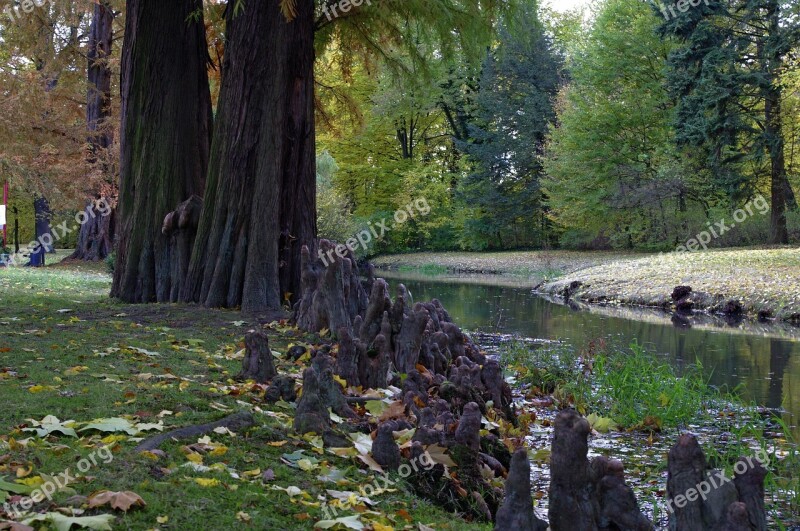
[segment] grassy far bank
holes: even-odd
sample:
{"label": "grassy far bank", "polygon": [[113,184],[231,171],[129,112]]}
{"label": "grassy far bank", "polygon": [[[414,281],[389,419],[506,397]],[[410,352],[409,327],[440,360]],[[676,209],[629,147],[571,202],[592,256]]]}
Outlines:
{"label": "grassy far bank", "polygon": [[692,301],[696,310],[719,311],[728,300],[739,300],[746,315],[800,320],[800,248],[749,248],[713,250],[691,253],[671,253],[665,255],[601,252],[541,251],[503,253],[422,253],[381,257],[375,260],[377,267],[434,273],[482,272],[505,277],[514,276],[526,278],[531,287],[536,286],[545,293],[559,295],[576,281],[581,286],[572,291],[572,298],[585,301],[647,306],[670,307],[672,290],[680,284],[693,287]]}
{"label": "grassy far bank", "polygon": [[377,268],[410,272],[422,272],[430,275],[449,274],[487,274],[525,282],[532,287],[546,280],[557,278],[565,274],[598,265],[608,263],[620,258],[633,258],[646,256],[640,253],[560,251],[519,251],[515,252],[481,253],[461,252],[426,253],[414,253],[382,256],[371,260]]}
{"label": "grassy far bank", "polygon": [[800,248],[775,248],[770,249],[740,249],[714,250],[692,253],[673,253],[634,259],[623,259],[568,273],[557,280],[544,285],[541,289],[547,293],[558,294],[574,282],[582,283],[572,296],[588,302],[607,302],[634,305],[668,307],[672,305],[671,295],[676,285],[692,286],[693,292],[690,298],[696,310],[720,312],[728,301],[739,301],[744,314],[754,317],[760,316],[800,322]]}
{"label": "grassy far bank", "polygon": [[[107,299],[110,281],[103,264],[62,264],[40,270],[13,269],[0,271],[0,399],[6,406],[0,422],[0,502],[15,503],[25,493],[69,469],[76,478],[50,502],[37,503],[33,511],[52,515],[76,507],[75,515],[85,517],[110,515],[112,528],[145,529],[228,529],[246,527],[261,529],[310,529],[323,518],[319,496],[332,500],[327,489],[356,492],[374,479],[355,458],[341,458],[320,450],[316,441],[291,434],[293,410],[287,403],[271,406],[262,402],[263,388],[234,382],[231,378],[241,369],[242,336],[260,322],[236,312],[172,305],[130,306]],[[412,495],[400,480],[393,489],[370,497],[377,505],[339,513],[375,529],[418,529],[418,522],[436,529],[490,529],[486,526],[464,522]],[[257,426],[244,434],[211,433],[210,440],[165,443],[162,453],[134,453],[138,439],[179,427],[215,421],[238,410],[256,408]],[[87,510],[87,497],[99,490],[135,492],[147,505],[124,513],[105,506]],[[292,343],[311,345],[319,338],[298,335],[288,327],[276,326],[269,330],[272,350],[283,354]],[[57,432],[45,437],[24,429],[36,427],[30,419],[41,421],[49,414],[77,430],[78,438]],[[112,448],[114,460],[94,467],[78,475],[77,462],[104,447]],[[121,417],[134,434],[111,427],[81,431],[89,421]],[[276,360],[279,371],[299,377],[303,364]],[[0,504],[0,530],[4,515]]]}

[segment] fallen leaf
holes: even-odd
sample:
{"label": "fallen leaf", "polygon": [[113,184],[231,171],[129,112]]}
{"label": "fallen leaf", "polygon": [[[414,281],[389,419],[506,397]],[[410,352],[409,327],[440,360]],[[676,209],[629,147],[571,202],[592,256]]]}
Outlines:
{"label": "fallen leaf", "polygon": [[146,503],[139,495],[131,491],[112,492],[112,491],[103,490],[89,496],[88,504],[90,508],[94,508],[109,505],[112,509],[119,510],[126,512],[134,506],[141,507],[145,507]]}
{"label": "fallen leaf", "polygon": [[221,484],[219,480],[215,479],[207,478],[194,478],[194,481],[199,485],[207,488],[219,486]]}
{"label": "fallen leaf", "polygon": [[457,465],[447,453],[445,448],[437,444],[426,446],[426,450],[433,462],[437,463],[442,464],[449,467],[456,467]]}
{"label": "fallen leaf", "polygon": [[22,431],[36,432],[38,437],[43,438],[53,433],[60,433],[67,436],[78,437],[77,433],[71,426],[76,421],[70,420],[62,422],[56,416],[48,415],[40,421],[37,421],[32,419],[28,419],[35,428],[26,428]]}
{"label": "fallen leaf", "polygon": [[359,531],[365,529],[365,526],[361,523],[359,515],[352,515],[354,516],[343,517],[332,520],[324,520],[320,521],[315,524],[315,528],[327,529],[332,528],[338,525],[342,525],[348,529],[358,530]]}
{"label": "fallen leaf", "polygon": [[44,514],[40,514],[23,520],[22,523],[26,525],[35,522],[50,522],[57,531],[69,531],[73,525],[83,528],[90,529],[96,531],[112,531],[111,523],[115,521],[115,516],[110,514],[85,517],[71,517],[55,512],[51,512]]}

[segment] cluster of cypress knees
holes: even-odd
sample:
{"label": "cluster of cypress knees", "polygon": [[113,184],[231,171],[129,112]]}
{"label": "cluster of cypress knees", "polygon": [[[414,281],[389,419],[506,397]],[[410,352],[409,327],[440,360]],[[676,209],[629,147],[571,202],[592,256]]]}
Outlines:
{"label": "cluster of cypress knees", "polygon": [[[320,433],[327,447],[351,446],[344,430],[373,433],[372,457],[385,470],[395,470],[406,460],[419,459],[431,444],[445,449],[457,466],[449,473],[442,463],[406,478],[414,493],[472,520],[494,522],[495,530],[539,530],[570,531],[655,529],[653,522],[644,515],[625,477],[622,462],[605,456],[588,459],[589,423],[573,409],[563,409],[554,420],[547,522],[536,516],[533,506],[528,452],[524,445],[512,453],[495,433],[481,434],[482,420],[489,410],[516,426],[517,419],[511,393],[498,362],[486,356],[458,327],[438,301],[413,303],[407,289],[401,285],[392,301],[386,281],[375,277],[371,266],[350,255],[324,265],[308,248],[303,248],[303,295],[294,308],[293,320],[299,328],[310,333],[329,329],[337,342],[315,349],[303,374],[302,395],[298,401],[293,378],[276,372],[266,334],[261,330],[248,333],[241,377],[269,384],[265,399],[297,401],[294,429],[299,433]],[[741,474],[701,495],[690,496],[699,486],[720,472],[711,469],[695,436],[684,434],[669,452],[667,491],[670,530],[767,530],[764,502],[765,466],[750,459]],[[348,388],[383,389],[393,386],[401,390],[395,398],[403,403],[403,412],[375,423],[358,415],[353,406],[362,405],[370,398],[346,395],[338,380],[345,379]],[[392,432],[415,428],[411,446],[401,451]],[[305,353],[304,347],[293,347],[285,355],[297,359]],[[505,489],[494,486],[486,477],[505,478]],[[323,253],[336,245],[323,239],[318,243]],[[345,422],[333,424],[329,408]]]}

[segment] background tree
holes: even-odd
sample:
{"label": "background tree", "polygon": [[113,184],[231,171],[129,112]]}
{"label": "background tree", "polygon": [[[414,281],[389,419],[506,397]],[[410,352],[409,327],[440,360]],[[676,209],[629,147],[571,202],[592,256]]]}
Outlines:
{"label": "background tree", "polygon": [[515,18],[500,25],[498,46],[489,53],[484,63],[475,119],[468,126],[469,139],[457,142],[457,146],[466,153],[474,164],[472,173],[461,183],[460,192],[467,211],[467,222],[462,237],[470,247],[482,249],[541,246],[546,244],[546,224],[539,181],[543,173],[541,160],[549,127],[555,118],[554,102],[562,83],[562,60],[557,56],[540,20],[537,2],[527,3]]}
{"label": "background tree", "polygon": [[671,242],[677,237],[688,201],[704,197],[695,186],[692,174],[671,147],[673,139],[671,124],[673,112],[669,97],[664,87],[663,66],[673,44],[656,36],[658,20],[648,5],[624,0],[609,0],[601,5],[591,28],[575,47],[575,54],[571,59],[570,82],[561,95],[559,103],[559,124],[552,130],[546,165],[548,175],[543,184],[553,220],[566,230],[562,242],[576,246],[600,246],[611,245],[629,247]]}
{"label": "background tree", "polygon": [[784,99],[780,79],[786,65],[786,57],[800,41],[800,20],[795,16],[787,16],[790,4],[777,0],[742,0],[729,2],[717,1],[701,5],[665,22],[660,29],[663,34],[675,36],[682,44],[669,58],[669,89],[679,104],[675,121],[677,145],[703,148],[716,182],[725,189],[732,201],[740,201],[754,195],[762,175],[767,174],[771,199],[771,243],[789,243],[785,209],[798,207],[787,177],[782,107]]}
{"label": "background tree", "polygon": [[[111,119],[112,55],[114,11],[108,2],[104,1],[94,5],[89,33],[87,61],[87,97],[86,110],[88,163],[105,176],[104,190],[99,190],[96,199],[101,199],[107,204],[113,204],[116,199],[116,179],[114,173],[117,165],[112,163],[110,150],[114,147],[114,123]],[[114,230],[113,215],[103,215],[91,200],[86,208],[88,222],[80,227],[75,251],[70,258],[92,261],[103,260],[113,251]]]}

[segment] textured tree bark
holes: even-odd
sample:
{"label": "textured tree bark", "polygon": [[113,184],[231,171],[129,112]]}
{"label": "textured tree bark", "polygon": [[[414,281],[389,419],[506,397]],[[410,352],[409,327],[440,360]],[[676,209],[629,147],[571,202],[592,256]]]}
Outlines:
{"label": "textured tree bark", "polygon": [[109,115],[109,107],[111,96],[111,84],[112,72],[108,63],[112,50],[114,12],[105,0],[94,4],[92,21],[89,34],[87,57],[88,61],[87,75],[88,79],[88,86],[86,114],[89,150],[89,162],[97,162],[97,149],[107,149],[111,145],[112,139],[105,122]]}
{"label": "textured tree bark", "polygon": [[533,510],[531,491],[531,470],[526,448],[519,448],[514,452],[505,486],[504,501],[496,515],[495,531],[515,530],[524,531],[545,531],[548,527],[547,523],[536,517]]}
{"label": "textured tree bark", "polygon": [[556,417],[554,438],[552,444],[549,519],[551,528],[555,531],[564,531],[578,529],[588,531],[597,529],[595,509],[591,496],[588,473],[588,447],[587,438],[590,431],[589,423],[576,412],[572,410],[564,410]]}
{"label": "textured tree bark", "polygon": [[[768,86],[765,90],[765,135],[767,140],[771,164],[771,232],[770,243],[777,244],[788,244],[789,240],[786,214],[788,199],[787,195],[792,191],[787,179],[781,109],[782,101],[782,89],[780,85],[773,77],[777,76],[783,62],[783,58],[778,46],[764,47],[764,53],[769,55],[765,60],[767,69],[770,73]],[[781,34],[780,21],[780,2],[776,0],[769,0],[766,5],[770,28],[769,35],[777,35]]]}
{"label": "textured tree bark", "polygon": [[[88,162],[97,165],[99,152],[108,149],[112,142],[112,137],[105,124],[109,114],[109,105],[111,97],[111,82],[112,72],[108,62],[112,50],[114,14],[107,1],[94,4],[92,24],[90,28],[87,54],[88,62],[88,87],[86,113],[89,151]],[[107,257],[113,250],[114,223],[113,214],[103,217],[95,207],[94,202],[90,202],[85,209],[89,221],[80,227],[77,248],[70,258],[88,261],[98,261]],[[107,204],[111,204],[110,198],[102,198]]]}
{"label": "textured tree bark", "polygon": [[555,432],[552,447],[549,519],[552,531],[619,529],[634,531],[652,531],[653,525],[641,512],[631,488],[625,484],[622,462],[604,457],[596,457],[591,462],[587,459],[590,424],[574,410],[567,409],[560,412],[555,421]]}
{"label": "textured tree bark", "polygon": [[227,39],[217,123],[203,211],[183,299],[198,302],[210,307],[241,307],[245,312],[280,308],[282,301],[300,293],[300,249],[305,244],[315,253],[316,212],[315,195],[315,142],[313,96],[314,37],[313,32],[314,6],[312,0],[297,0],[296,17],[289,23],[281,13],[279,2],[248,2],[246,12],[238,15],[230,8],[227,15]]}
{"label": "textured tree bark", "polygon": [[735,464],[733,477],[719,470],[709,470],[702,449],[694,436],[685,433],[670,450],[668,458],[668,477],[667,488],[668,506],[674,508],[669,514],[669,530],[686,531],[713,529],[748,529],[764,531],[768,528],[764,503],[764,479],[767,471],[758,460],[741,458]]}
{"label": "textured tree bark", "polygon": [[168,212],[193,195],[202,195],[209,158],[209,145],[212,125],[211,102],[206,68],[207,50],[201,0],[178,0],[170,4],[140,0],[128,0],[122,64],[122,82],[121,168],[117,256],[112,295],[130,303],[167,302],[172,291],[170,237],[161,233],[162,221]]}

